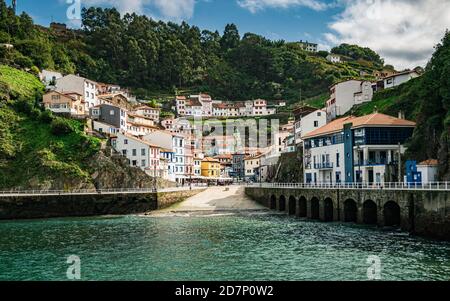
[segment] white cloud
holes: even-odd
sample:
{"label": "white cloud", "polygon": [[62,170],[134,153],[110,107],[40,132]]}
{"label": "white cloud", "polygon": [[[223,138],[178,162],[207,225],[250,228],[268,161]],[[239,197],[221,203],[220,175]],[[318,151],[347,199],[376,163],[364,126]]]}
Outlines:
{"label": "white cloud", "polygon": [[248,10],[252,13],[256,13],[258,11],[263,10],[267,8],[287,8],[297,6],[301,6],[309,8],[318,11],[326,9],[328,5],[320,0],[237,0],[238,5]]}
{"label": "white cloud", "polygon": [[342,0],[341,3],[345,5],[344,12],[328,25],[332,31],[323,35],[327,42],[331,44],[349,43],[369,47],[384,57],[387,64],[393,64],[397,69],[412,68],[418,65],[425,66],[433,51],[433,46],[438,43],[443,36],[446,28],[450,28],[450,6],[447,0],[355,0]]}
{"label": "white cloud", "polygon": [[[147,13],[150,8],[152,16],[159,16],[164,19],[179,20],[192,18],[196,1],[194,0],[85,0],[82,1],[83,5],[88,6],[108,5],[117,8],[120,13],[132,13],[143,14]],[[155,9],[155,12],[151,9]]]}
{"label": "white cloud", "polygon": [[194,12],[195,0],[153,0],[156,7],[157,7],[164,17],[175,19],[180,19],[184,18],[188,19],[192,17]]}

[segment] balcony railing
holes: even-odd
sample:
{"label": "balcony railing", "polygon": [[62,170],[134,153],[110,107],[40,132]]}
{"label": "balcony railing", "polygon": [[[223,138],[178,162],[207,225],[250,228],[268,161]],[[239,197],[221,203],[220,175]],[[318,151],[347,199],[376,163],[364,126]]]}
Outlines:
{"label": "balcony railing", "polygon": [[386,160],[363,160],[360,162],[357,160],[354,161],[354,166],[372,166],[389,165],[393,165],[397,164],[397,161],[393,160],[388,161],[390,160],[384,159]]}
{"label": "balcony railing", "polygon": [[333,169],[333,163],[329,162],[326,162],[322,163],[318,163],[314,164],[314,168],[317,169]]}

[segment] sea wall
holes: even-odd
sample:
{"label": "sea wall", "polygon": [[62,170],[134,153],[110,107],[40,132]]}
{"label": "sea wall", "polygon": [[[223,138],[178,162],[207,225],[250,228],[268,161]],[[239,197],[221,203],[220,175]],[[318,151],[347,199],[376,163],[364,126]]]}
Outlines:
{"label": "sea wall", "polygon": [[70,195],[46,195],[24,196],[14,196],[0,197],[0,219],[30,219],[41,218],[64,217],[80,217],[89,216],[112,215],[137,214],[159,209],[166,208],[178,202],[180,202],[202,191],[203,190],[185,190],[187,191],[163,192],[154,193],[108,194]]}

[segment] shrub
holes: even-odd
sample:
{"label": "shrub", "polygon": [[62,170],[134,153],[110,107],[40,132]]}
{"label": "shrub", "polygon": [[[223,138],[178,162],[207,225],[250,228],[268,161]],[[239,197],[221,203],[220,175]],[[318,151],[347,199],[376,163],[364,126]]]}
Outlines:
{"label": "shrub", "polygon": [[69,134],[73,132],[74,131],[71,125],[66,119],[60,118],[56,118],[51,121],[51,131],[53,135],[59,136]]}
{"label": "shrub", "polygon": [[34,108],[33,104],[28,100],[24,98],[21,97],[16,101],[15,106],[18,112],[23,113],[29,116]]}
{"label": "shrub", "polygon": [[13,58],[14,62],[14,63],[23,68],[30,68],[34,66],[33,61],[29,58],[22,55],[18,55]]}
{"label": "shrub", "polygon": [[40,72],[39,68],[35,66],[32,66],[30,70],[30,74],[31,73],[36,76],[38,76]]}
{"label": "shrub", "polygon": [[40,119],[43,123],[50,124],[53,120],[53,113],[49,110],[44,110],[40,115]]}

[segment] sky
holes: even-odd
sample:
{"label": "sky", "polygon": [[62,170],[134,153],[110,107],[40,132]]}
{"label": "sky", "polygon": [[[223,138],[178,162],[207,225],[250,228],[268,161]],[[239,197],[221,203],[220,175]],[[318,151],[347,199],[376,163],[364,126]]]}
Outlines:
{"label": "sky", "polygon": [[[82,7],[87,6],[116,7],[121,13],[132,12],[143,14],[158,20],[180,22],[184,20],[203,29],[222,31],[227,23],[235,23],[242,35],[247,32],[253,32],[274,40],[298,41],[305,40],[319,44],[319,49],[328,50],[342,43],[349,43],[373,49],[385,59],[386,64],[392,64],[399,70],[421,66],[425,66],[434,51],[434,47],[442,38],[446,29],[450,29],[450,0],[38,0],[17,0],[19,13],[24,11],[33,17],[36,23],[46,26],[53,21],[65,23],[72,27],[79,27],[77,3],[81,2]],[[5,1],[11,4],[11,0]]]}

